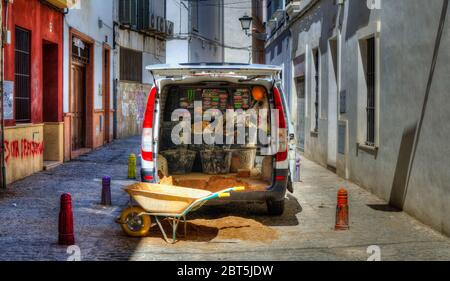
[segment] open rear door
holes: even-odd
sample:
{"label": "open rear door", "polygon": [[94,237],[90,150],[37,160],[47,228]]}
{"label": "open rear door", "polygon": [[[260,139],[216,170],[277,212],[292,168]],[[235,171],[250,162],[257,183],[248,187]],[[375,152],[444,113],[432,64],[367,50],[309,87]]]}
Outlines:
{"label": "open rear door", "polygon": [[[296,182],[296,160],[297,152],[295,138],[296,140],[295,128],[291,118],[290,108],[289,107],[286,98],[287,98],[284,93],[282,85],[279,83],[276,84],[281,93],[283,105],[286,114],[288,141],[288,151],[289,167],[291,184]],[[288,186],[289,191],[293,193],[293,186]]]}
{"label": "open rear door", "polygon": [[282,70],[280,67],[267,65],[247,64],[162,64],[158,65],[152,65],[145,68],[155,76],[159,78],[172,77],[194,76],[209,75],[239,76],[251,78],[255,77],[264,78],[269,78],[275,80],[277,80]]}

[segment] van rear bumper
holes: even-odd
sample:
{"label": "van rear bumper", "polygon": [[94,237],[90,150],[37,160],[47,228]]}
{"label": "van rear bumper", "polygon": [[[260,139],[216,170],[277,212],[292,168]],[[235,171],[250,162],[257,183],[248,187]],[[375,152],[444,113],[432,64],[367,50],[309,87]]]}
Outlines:
{"label": "van rear bumper", "polygon": [[156,182],[156,178],[155,175],[154,170],[146,169],[141,169],[141,181],[143,182],[150,183],[154,183]]}
{"label": "van rear bumper", "polygon": [[286,170],[276,170],[275,175],[272,186],[265,191],[238,192],[232,192],[231,197],[227,200],[234,201],[261,201],[263,202],[271,200],[272,201],[280,201],[284,200],[287,190],[288,177],[289,173],[287,168]]}
{"label": "van rear bumper", "polygon": [[[280,201],[284,199],[286,194],[287,189],[288,177],[288,169],[282,169],[278,170],[275,170],[275,174],[272,186],[265,191],[238,192],[232,192],[231,197],[225,200],[228,201],[260,201],[264,202],[269,200],[276,201]],[[142,182],[155,183],[155,176],[152,170],[141,169],[141,178]],[[153,180],[149,180],[148,177],[152,177]],[[225,201],[222,198],[221,201]]]}

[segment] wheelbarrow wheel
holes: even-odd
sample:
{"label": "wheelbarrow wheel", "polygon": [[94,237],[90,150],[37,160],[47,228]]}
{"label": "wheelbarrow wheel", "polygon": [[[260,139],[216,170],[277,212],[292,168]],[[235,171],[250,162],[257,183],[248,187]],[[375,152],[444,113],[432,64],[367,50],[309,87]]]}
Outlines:
{"label": "wheelbarrow wheel", "polygon": [[122,223],[121,224],[122,230],[128,235],[134,237],[143,237],[148,234],[151,227],[151,218],[147,215],[142,215],[140,216],[138,215],[146,211],[139,207],[129,207],[122,212],[120,219]]}

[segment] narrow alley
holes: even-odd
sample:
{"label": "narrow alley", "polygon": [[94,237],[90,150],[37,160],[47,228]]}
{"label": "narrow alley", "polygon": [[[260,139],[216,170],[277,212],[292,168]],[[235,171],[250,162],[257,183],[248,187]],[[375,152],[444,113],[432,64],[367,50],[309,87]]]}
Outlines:
{"label": "narrow alley", "polygon": [[[167,245],[155,228],[150,236],[140,239],[126,237],[114,220],[126,205],[128,198],[121,188],[134,182],[127,180],[127,158],[130,153],[138,154],[140,138],[134,137],[115,141],[104,147],[49,171],[41,172],[10,185],[6,191],[0,191],[0,219],[4,227],[0,228],[0,260],[53,260],[64,261],[69,258],[68,248],[58,245],[58,224],[59,196],[66,191],[72,194],[76,245],[80,248],[81,260],[288,260],[353,260],[366,261],[371,255],[370,246],[379,247],[382,260],[450,260],[450,239],[433,230],[404,213],[388,207],[386,203],[363,189],[338,177],[324,168],[304,158],[302,165],[302,182],[295,185],[295,194],[288,194],[285,214],[281,217],[267,217],[265,204],[251,203],[232,203],[208,206],[193,214],[188,219],[203,223],[202,230],[208,230],[204,236],[197,236],[193,227],[188,228],[188,236],[175,245]],[[350,231],[334,231],[337,192],[340,187],[347,187],[350,199]],[[101,177],[112,174],[112,208],[99,205],[101,193]],[[245,234],[240,238],[224,235],[228,227]],[[223,228],[219,228],[220,221],[225,222]]]}

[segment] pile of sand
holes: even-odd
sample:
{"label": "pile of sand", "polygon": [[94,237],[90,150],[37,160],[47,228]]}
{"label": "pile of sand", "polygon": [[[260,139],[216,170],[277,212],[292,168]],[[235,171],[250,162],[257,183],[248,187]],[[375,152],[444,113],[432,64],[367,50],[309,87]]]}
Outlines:
{"label": "pile of sand", "polygon": [[[278,238],[278,233],[277,231],[254,220],[239,217],[229,216],[222,218],[209,220],[201,219],[192,220],[187,222],[187,237],[184,237],[184,228],[182,222],[180,225],[178,231],[178,236],[180,240],[187,241],[210,241],[214,239],[225,240],[238,240],[258,242],[269,243]],[[156,225],[150,232],[152,237],[162,237],[159,229]],[[167,233],[172,232],[168,222],[164,221],[163,226]]]}
{"label": "pile of sand", "polygon": [[[252,219],[248,219],[239,217],[231,216],[212,220],[197,219],[190,222],[193,226],[199,226],[214,227],[218,229],[218,233],[217,237],[221,239],[236,239],[249,241],[268,242],[272,241],[278,238],[278,234],[277,231],[256,221]],[[188,231],[188,236],[190,235]]]}
{"label": "pile of sand", "polygon": [[173,185],[184,187],[200,189],[205,190],[212,192],[216,192],[232,187],[244,186],[246,188],[246,192],[252,190],[252,187],[247,183],[236,178],[227,177],[219,176],[213,176],[208,179],[173,179]]}

